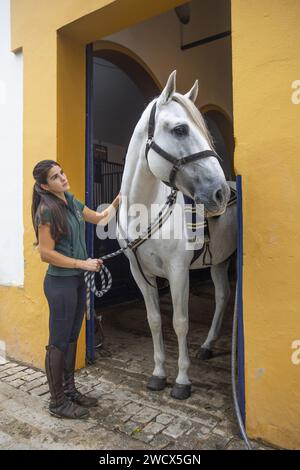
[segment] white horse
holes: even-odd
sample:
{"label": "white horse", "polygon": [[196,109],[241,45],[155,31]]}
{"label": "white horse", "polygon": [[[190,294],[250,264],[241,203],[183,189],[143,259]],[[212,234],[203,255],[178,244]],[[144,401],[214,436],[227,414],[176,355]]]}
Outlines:
{"label": "white horse", "polygon": [[[209,218],[210,248],[212,256],[211,275],[215,288],[215,311],[213,321],[207,338],[200,349],[197,357],[208,358],[214,341],[218,338],[223,316],[230,293],[228,275],[229,257],[236,251],[236,205],[227,206],[230,194],[230,190],[212,145],[210,137],[201,114],[194,104],[198,91],[198,81],[185,96],[175,92],[176,70],[170,76],[164,89],[159,97],[147,106],[135,128],[128,148],[121,187],[122,200],[127,198],[127,207],[132,208],[134,204],[142,204],[150,210],[152,204],[162,206],[171,190],[164,182],[169,182],[178,189],[177,204],[184,206],[183,194],[193,198],[196,203],[202,203],[210,216],[219,215]],[[149,238],[137,251],[138,261],[132,250],[125,250],[126,255],[129,259],[132,273],[144,297],[149,325],[153,336],[155,368],[147,386],[150,390],[162,390],[166,385],[165,357],[156,276],[167,278],[169,282],[173,307],[173,324],[178,340],[179,353],[178,362],[178,374],[170,396],[179,399],[187,399],[191,393],[191,383],[188,376],[189,360],[187,345],[188,321],[189,269],[200,269],[206,267],[203,263],[203,254],[191,265],[193,251],[187,249],[187,238],[177,239],[174,235],[177,226],[182,223],[182,212],[175,209],[161,229],[161,238]],[[130,215],[122,201],[120,207],[117,234],[121,246],[125,246],[124,235],[130,240],[134,238],[138,222],[142,232],[155,215],[152,208],[151,218],[141,218],[138,213]],[[168,240],[163,232],[168,230],[172,232]],[[184,156],[192,156],[191,160],[181,161]]]}

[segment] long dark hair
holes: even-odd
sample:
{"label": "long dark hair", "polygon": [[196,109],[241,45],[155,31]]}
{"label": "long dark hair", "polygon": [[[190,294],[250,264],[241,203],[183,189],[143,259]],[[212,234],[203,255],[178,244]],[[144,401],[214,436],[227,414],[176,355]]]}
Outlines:
{"label": "long dark hair", "polygon": [[59,241],[62,237],[68,235],[68,230],[65,203],[53,194],[45,190],[41,186],[41,184],[47,184],[48,173],[53,166],[60,166],[56,161],[50,160],[43,160],[36,164],[33,170],[33,176],[35,180],[35,183],[33,187],[32,202],[31,212],[33,225],[36,236],[35,246],[38,244],[38,226],[42,218],[43,211],[48,208],[51,213],[50,232],[52,237],[55,242]]}

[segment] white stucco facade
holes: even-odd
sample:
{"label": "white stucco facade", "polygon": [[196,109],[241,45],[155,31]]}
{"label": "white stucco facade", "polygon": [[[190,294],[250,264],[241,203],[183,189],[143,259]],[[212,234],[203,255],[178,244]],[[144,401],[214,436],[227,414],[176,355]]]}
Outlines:
{"label": "white stucco facade", "polygon": [[0,0],[0,7],[0,163],[1,167],[0,174],[1,181],[0,186],[0,285],[11,286],[22,286],[24,282],[23,230],[23,214],[22,207],[23,181],[22,148],[23,134],[23,57],[22,52],[15,54],[10,51],[10,0]]}

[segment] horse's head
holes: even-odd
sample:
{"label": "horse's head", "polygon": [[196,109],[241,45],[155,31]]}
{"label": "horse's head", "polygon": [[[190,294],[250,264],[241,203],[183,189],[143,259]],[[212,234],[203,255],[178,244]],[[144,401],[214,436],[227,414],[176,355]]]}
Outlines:
{"label": "horse's head", "polygon": [[170,76],[164,89],[152,107],[149,123],[148,132],[147,158],[149,167],[152,173],[159,179],[170,184],[194,199],[196,203],[202,203],[208,212],[216,214],[224,211],[229,198],[230,192],[222,169],[218,160],[218,156],[213,149],[212,141],[201,114],[194,104],[198,91],[198,84],[197,80],[191,90],[185,96],[176,92],[176,70]]}

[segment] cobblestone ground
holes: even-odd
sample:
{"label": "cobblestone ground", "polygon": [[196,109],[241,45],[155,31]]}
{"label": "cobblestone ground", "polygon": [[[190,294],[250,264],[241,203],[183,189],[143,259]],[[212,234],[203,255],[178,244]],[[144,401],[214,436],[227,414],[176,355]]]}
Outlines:
{"label": "cobblestone ground", "polygon": [[[162,392],[151,392],[146,388],[146,384],[153,371],[153,354],[152,341],[143,302],[139,301],[129,302],[117,307],[106,308],[101,311],[105,337],[104,346],[97,353],[96,363],[76,373],[78,388],[83,392],[99,398],[99,406],[91,410],[91,416],[86,420],[60,420],[50,416],[47,411],[49,393],[44,372],[9,360],[0,366],[0,449],[168,449],[177,450],[206,449],[244,449],[244,444],[239,437],[232,407],[230,376],[230,344],[231,314],[233,307],[232,298],[229,305],[222,336],[216,345],[213,359],[202,361],[195,358],[198,347],[205,338],[212,317],[213,299],[211,282],[201,283],[201,298],[197,286],[193,288],[190,298],[190,319],[189,348],[191,360],[190,375],[192,382],[192,396],[186,401],[176,401],[169,396],[177,374],[177,341],[172,328],[171,307],[169,294],[162,295],[161,302],[168,380],[168,387]],[[254,449],[268,449],[265,445],[253,441]]]}

